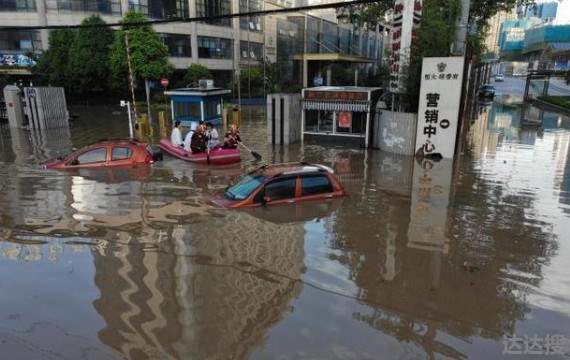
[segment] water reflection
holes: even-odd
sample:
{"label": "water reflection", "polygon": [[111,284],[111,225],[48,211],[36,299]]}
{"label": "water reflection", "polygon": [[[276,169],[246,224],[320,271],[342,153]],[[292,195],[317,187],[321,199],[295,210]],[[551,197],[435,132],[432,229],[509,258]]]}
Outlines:
{"label": "water reflection", "polygon": [[324,147],[314,144],[274,147],[265,143],[264,115],[251,108],[242,126],[247,143],[269,161],[309,160],[333,167],[350,195],[338,201],[234,211],[212,208],[207,198],[225,187],[235,176],[256,164],[245,157],[242,164],[220,168],[196,167],[170,158],[149,168],[75,172],[41,172],[33,165],[62,147],[81,146],[108,127],[119,134],[123,129],[98,118],[74,124],[67,145],[48,141],[34,143],[25,133],[3,138],[0,174],[0,272],[13,275],[1,279],[0,341],[35,344],[29,348],[9,347],[8,356],[37,357],[49,350],[61,357],[78,358],[86,353],[95,358],[169,359],[316,358],[417,358],[501,358],[503,334],[564,334],[570,326],[569,245],[563,235],[570,229],[568,186],[569,119],[543,112],[541,127],[526,127],[520,122],[521,108],[507,104],[495,104],[476,109],[463,158],[455,162],[418,162],[411,158],[342,147]]}

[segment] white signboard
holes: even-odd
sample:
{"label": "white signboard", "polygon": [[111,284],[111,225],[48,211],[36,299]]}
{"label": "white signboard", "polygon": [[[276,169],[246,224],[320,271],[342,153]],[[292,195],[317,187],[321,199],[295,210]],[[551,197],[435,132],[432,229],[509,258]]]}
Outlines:
{"label": "white signboard", "polygon": [[416,142],[416,153],[423,150],[423,154],[440,154],[445,158],[453,158],[454,152],[458,121],[464,60],[464,57],[434,57],[423,59],[419,103]]}
{"label": "white signboard", "polygon": [[396,0],[393,11],[392,28],[390,34],[391,44],[390,48],[391,52],[389,63],[390,71],[390,91],[398,93],[403,91],[404,85],[400,80],[400,76],[403,69],[408,65],[411,46],[415,41],[416,37],[416,31],[420,23],[422,12],[422,0]]}

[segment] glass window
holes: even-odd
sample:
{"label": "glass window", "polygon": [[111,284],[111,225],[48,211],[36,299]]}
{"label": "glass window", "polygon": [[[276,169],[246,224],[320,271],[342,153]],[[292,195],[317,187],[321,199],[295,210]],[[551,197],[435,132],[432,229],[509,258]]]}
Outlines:
{"label": "glass window", "polygon": [[231,200],[243,200],[250,196],[251,193],[255,190],[265,181],[266,177],[262,175],[258,175],[254,176],[250,175],[246,175],[240,179],[237,183],[227,188],[225,192],[225,197]]}
{"label": "glass window", "polygon": [[332,185],[330,181],[326,175],[316,175],[314,176],[304,176],[301,178],[302,188],[302,195],[305,196],[329,193],[333,191]]}
{"label": "glass window", "polygon": [[[230,14],[231,12],[231,0],[197,0],[196,5],[197,17],[211,17]],[[220,19],[207,20],[203,22],[213,25],[224,26],[231,27],[231,18],[224,18]]]}
{"label": "glass window", "polygon": [[165,45],[168,47],[169,55],[173,57],[191,57],[191,39],[190,35],[180,34],[160,33],[159,36]]}
{"label": "glass window", "polygon": [[198,39],[198,54],[200,58],[232,59],[233,57],[232,40],[230,39],[199,36]]}
{"label": "glass window", "polygon": [[265,196],[272,200],[272,201],[284,199],[290,199],[295,197],[296,178],[292,177],[294,178],[289,178],[276,180],[271,182],[265,186]]}
{"label": "glass window", "polygon": [[[260,32],[263,30],[263,22],[261,17],[257,16],[253,16],[251,17],[240,17],[240,28],[246,30]],[[262,5],[261,0],[239,0],[240,11],[241,13],[258,11],[262,10]]]}
{"label": "glass window", "polygon": [[214,101],[209,101],[204,103],[205,118],[210,118],[216,116],[221,115],[221,105],[219,100],[212,100]]}
{"label": "glass window", "polygon": [[305,113],[305,131],[312,131],[314,132],[318,131],[318,111],[314,110],[307,110]]}
{"label": "glass window", "polygon": [[113,161],[118,160],[125,160],[130,158],[132,154],[132,150],[130,148],[126,147],[114,147],[112,151],[112,159]]}
{"label": "glass window", "polygon": [[59,12],[83,12],[108,14],[117,15],[121,15],[121,5],[120,0],[48,0],[46,3],[46,7],[51,10],[55,10]]}
{"label": "glass window", "polygon": [[77,161],[78,159],[78,164],[76,165],[81,165],[100,162],[105,162],[106,160],[106,149],[104,148],[98,148],[91,150],[84,153],[78,156]]}
{"label": "glass window", "polygon": [[143,13],[144,14],[149,17],[157,19],[172,18],[185,18],[189,17],[188,4],[187,0],[129,0],[129,10]]}
{"label": "glass window", "polygon": [[320,28],[319,24],[320,20],[316,18],[310,17],[306,18],[307,23],[306,28],[307,26],[307,53],[318,53],[320,48],[319,44],[320,44],[319,28]]}
{"label": "glass window", "polygon": [[320,53],[334,53],[339,52],[338,35],[338,27],[336,24],[328,22],[323,20],[321,24],[320,47]]}
{"label": "glass window", "polygon": [[332,132],[333,130],[333,121],[334,113],[331,111],[319,111],[318,127],[318,131],[321,132]]}
{"label": "glass window", "polygon": [[263,44],[261,43],[250,42],[248,47],[248,41],[240,41],[240,56],[242,59],[263,60]]}
{"label": "glass window", "polygon": [[354,112],[352,118],[352,123],[351,132],[354,134],[364,134],[366,130],[366,113],[362,112]]}
{"label": "glass window", "polygon": [[340,52],[344,54],[350,54],[351,42],[352,35],[351,34],[351,30],[344,28],[339,28],[339,42]]}
{"label": "glass window", "polygon": [[24,12],[30,11],[31,12],[36,10],[35,0],[0,0],[0,12],[4,11],[17,12],[21,11]]}
{"label": "glass window", "polygon": [[4,51],[20,51],[23,53],[41,50],[41,41],[39,31],[29,30],[31,31],[24,30],[19,31],[8,31],[0,32],[0,49]]}

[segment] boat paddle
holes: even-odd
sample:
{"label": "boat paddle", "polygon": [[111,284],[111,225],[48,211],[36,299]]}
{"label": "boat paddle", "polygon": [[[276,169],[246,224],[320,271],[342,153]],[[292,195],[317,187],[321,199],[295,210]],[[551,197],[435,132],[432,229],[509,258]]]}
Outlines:
{"label": "boat paddle", "polygon": [[262,156],[257,152],[248,148],[247,146],[240,141],[237,143],[239,144],[245,148],[246,150],[250,152],[253,157],[257,160],[261,160],[262,158]]}

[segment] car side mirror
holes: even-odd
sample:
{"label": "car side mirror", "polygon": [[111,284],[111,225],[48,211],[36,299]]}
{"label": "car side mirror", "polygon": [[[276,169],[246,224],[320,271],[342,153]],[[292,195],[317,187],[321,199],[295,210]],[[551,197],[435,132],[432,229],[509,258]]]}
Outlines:
{"label": "car side mirror", "polygon": [[264,196],[262,199],[262,205],[265,205],[271,202],[271,198],[267,196]]}
{"label": "car side mirror", "polygon": [[79,161],[77,159],[73,159],[70,163],[71,166],[75,166],[79,165]]}

